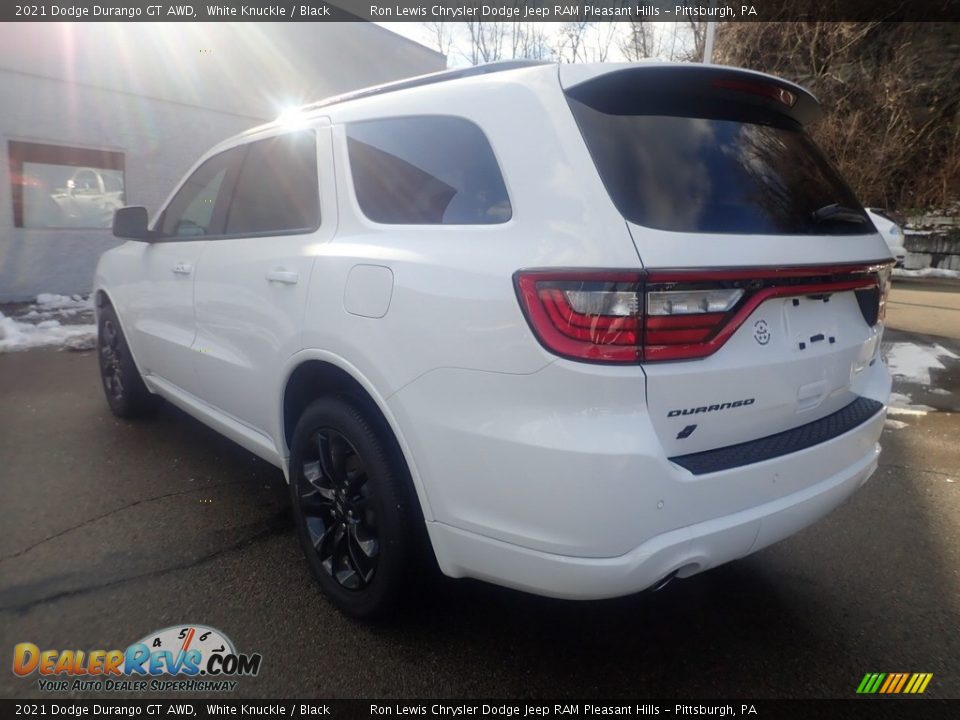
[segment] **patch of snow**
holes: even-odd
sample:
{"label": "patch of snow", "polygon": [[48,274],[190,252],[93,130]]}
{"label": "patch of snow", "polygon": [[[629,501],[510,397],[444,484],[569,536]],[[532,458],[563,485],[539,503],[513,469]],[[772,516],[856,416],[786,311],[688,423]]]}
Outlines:
{"label": "patch of snow", "polygon": [[951,395],[952,393],[948,390],[941,388],[930,388],[929,391],[930,393],[940,395]]}
{"label": "patch of snow", "polygon": [[40,306],[40,311],[48,311],[56,309],[83,309],[92,308],[92,302],[90,298],[84,298],[79,295],[68,296],[51,293],[40,293],[36,299],[36,305]]}
{"label": "patch of snow", "polygon": [[942,268],[925,268],[914,270],[910,270],[899,268],[895,268],[893,272],[894,277],[923,278],[945,278],[960,279],[960,270],[954,270]]}
{"label": "patch of snow", "polygon": [[62,346],[68,343],[77,343],[83,345],[95,344],[96,326],[92,324],[62,325],[56,320],[49,320],[34,324],[6,316],[0,311],[0,352],[15,351],[48,346]]}
{"label": "patch of snow", "polygon": [[64,346],[69,349],[75,351],[86,351],[96,349],[97,338],[95,333],[89,333],[69,338],[64,342]]}
{"label": "patch of snow", "polygon": [[93,320],[94,314],[94,305],[91,296],[73,295],[69,296],[52,293],[40,293],[34,302],[12,315],[17,321],[45,321],[55,319],[61,319],[73,323]]}
{"label": "patch of snow", "polygon": [[925,405],[914,405],[909,395],[898,393],[891,393],[888,410],[888,415],[917,416],[922,417],[935,409]]}
{"label": "patch of snow", "polygon": [[885,419],[885,426],[892,429],[897,430],[905,428],[909,426],[909,424],[905,422],[897,420],[891,419]]}
{"label": "patch of snow", "polygon": [[945,365],[940,361],[944,359],[960,359],[956,354],[939,345],[923,346],[912,343],[899,342],[891,344],[885,348],[884,354],[886,363],[892,375],[920,385],[930,385],[931,381],[930,373],[931,369],[945,369]]}

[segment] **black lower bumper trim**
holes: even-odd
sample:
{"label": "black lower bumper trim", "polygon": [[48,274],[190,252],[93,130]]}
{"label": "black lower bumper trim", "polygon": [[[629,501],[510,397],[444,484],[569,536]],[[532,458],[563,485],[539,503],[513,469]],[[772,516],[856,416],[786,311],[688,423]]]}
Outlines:
{"label": "black lower bumper trim", "polygon": [[839,436],[860,425],[882,410],[884,404],[871,399],[860,397],[848,405],[832,414],[810,423],[782,432],[752,441],[706,451],[668,458],[673,462],[698,475],[732,469],[785,455],[809,448]]}

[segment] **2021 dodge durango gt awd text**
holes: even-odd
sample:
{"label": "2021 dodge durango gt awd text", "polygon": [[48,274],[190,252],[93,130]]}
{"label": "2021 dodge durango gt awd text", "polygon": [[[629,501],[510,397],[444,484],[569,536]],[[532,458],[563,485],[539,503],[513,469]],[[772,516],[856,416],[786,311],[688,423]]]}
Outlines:
{"label": "2021 dodge durango gt awd text", "polygon": [[789,82],[749,71],[702,65],[563,65],[507,63],[427,76],[325,100],[220,144],[200,160],[149,226],[144,207],[116,212],[113,232],[131,240],[103,255],[95,278],[102,380],[111,409],[122,418],[144,413],[164,398],[285,471],[298,534],[320,586],[337,606],[356,617],[380,614],[394,605],[424,552],[449,577],[470,577],[559,598],[590,599],[628,594],[747,555],[816,521],[847,498],[875,469],[891,381],[878,352],[891,262],[886,246],[849,188],[802,129],[819,114],[815,97]]}

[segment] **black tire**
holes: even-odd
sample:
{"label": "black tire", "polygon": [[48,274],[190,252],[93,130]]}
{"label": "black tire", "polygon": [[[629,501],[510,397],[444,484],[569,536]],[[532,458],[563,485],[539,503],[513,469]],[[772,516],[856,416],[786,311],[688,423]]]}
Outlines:
{"label": "black tire", "polygon": [[147,389],[134,362],[114,309],[109,305],[105,305],[99,310],[97,346],[101,379],[106,399],[111,410],[115,416],[122,418],[133,418],[147,416],[155,411],[163,401]]}
{"label": "black tire", "polygon": [[326,397],[310,403],[296,425],[290,457],[290,487],[296,530],[310,567],[324,594],[345,614],[360,619],[384,618],[398,608],[415,565],[417,520],[420,516],[406,468],[387,429],[370,419],[354,403],[339,397]]}

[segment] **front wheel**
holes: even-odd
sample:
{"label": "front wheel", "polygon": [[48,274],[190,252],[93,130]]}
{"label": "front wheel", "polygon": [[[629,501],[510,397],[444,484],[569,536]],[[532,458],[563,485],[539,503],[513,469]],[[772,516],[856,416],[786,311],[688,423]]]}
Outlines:
{"label": "front wheel", "polygon": [[297,532],[312,572],[327,597],[343,612],[356,618],[373,618],[388,614],[396,605],[403,591],[413,559],[414,511],[405,468],[385,433],[352,404],[341,398],[323,398],[312,403],[298,422],[293,439],[290,461],[290,485]]}
{"label": "front wheel", "polygon": [[155,410],[162,401],[159,397],[150,393],[144,383],[134,362],[116,314],[112,306],[106,305],[99,311],[97,346],[101,379],[106,399],[111,410],[116,417],[131,418],[146,415]]}

